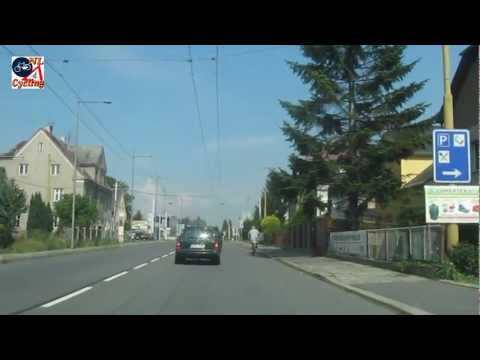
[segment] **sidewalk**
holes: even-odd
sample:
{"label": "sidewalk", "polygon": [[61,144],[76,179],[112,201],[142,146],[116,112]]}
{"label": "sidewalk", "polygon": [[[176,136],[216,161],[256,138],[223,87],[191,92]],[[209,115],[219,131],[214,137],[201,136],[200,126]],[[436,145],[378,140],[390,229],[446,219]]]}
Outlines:
{"label": "sidewalk", "polygon": [[479,315],[479,288],[466,287],[384,269],[326,257],[312,257],[308,252],[299,250],[285,250],[272,246],[259,246],[257,255],[273,258],[287,265],[321,279],[370,299],[398,309],[408,314],[474,315]]}

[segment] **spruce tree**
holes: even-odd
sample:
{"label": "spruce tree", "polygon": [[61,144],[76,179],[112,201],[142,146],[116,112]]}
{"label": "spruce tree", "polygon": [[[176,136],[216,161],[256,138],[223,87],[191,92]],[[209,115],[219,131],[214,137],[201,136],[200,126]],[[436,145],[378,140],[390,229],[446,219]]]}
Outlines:
{"label": "spruce tree", "polygon": [[51,232],[53,219],[52,214],[50,207],[43,202],[40,193],[34,193],[31,198],[27,222],[27,232],[30,233],[35,230],[39,230],[47,232]]}
{"label": "spruce tree", "polygon": [[411,155],[415,149],[425,145],[430,139],[426,130],[431,128],[432,120],[418,121],[429,105],[423,103],[411,104],[414,95],[425,86],[426,81],[405,83],[405,79],[418,62],[405,63],[403,57],[406,46],[374,45],[327,45],[323,46],[302,46],[304,56],[308,59],[309,63],[288,62],[294,73],[310,86],[310,98],[296,103],[281,101],[281,105],[293,119],[293,123],[284,122],[282,129],[295,151],[289,158],[292,174],[280,173],[282,182],[288,184],[288,189],[297,193],[304,213],[313,218],[315,208],[328,205],[317,201],[316,190],[318,185],[330,185],[329,194],[343,202],[352,229],[358,229],[362,215],[372,199],[382,203],[392,197],[400,187],[400,179],[393,173],[391,165],[404,157]]}

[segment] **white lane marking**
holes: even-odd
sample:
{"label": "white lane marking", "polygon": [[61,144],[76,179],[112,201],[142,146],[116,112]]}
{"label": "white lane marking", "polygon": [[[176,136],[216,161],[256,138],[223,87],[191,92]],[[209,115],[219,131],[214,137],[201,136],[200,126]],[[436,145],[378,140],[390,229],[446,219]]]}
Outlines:
{"label": "white lane marking", "polygon": [[138,265],[133,268],[135,270],[136,270],[148,265],[148,263],[144,263],[139,265]]}
{"label": "white lane marking", "polygon": [[124,271],[120,273],[119,273],[108,278],[104,280],[104,282],[108,282],[124,275],[128,273],[128,271]]}
{"label": "white lane marking", "polygon": [[169,256],[169,254],[166,254],[161,256],[163,257],[161,258],[165,258]]}
{"label": "white lane marking", "polygon": [[171,255],[172,255],[176,252],[174,251],[173,251],[168,254]]}
{"label": "white lane marking", "polygon": [[62,302],[81,294],[92,289],[94,287],[89,286],[74,292],[70,294],[50,302],[41,306],[44,308],[48,308]]}
{"label": "white lane marking", "polygon": [[161,258],[158,257],[156,258],[155,258],[149,261],[152,263],[157,261]]}

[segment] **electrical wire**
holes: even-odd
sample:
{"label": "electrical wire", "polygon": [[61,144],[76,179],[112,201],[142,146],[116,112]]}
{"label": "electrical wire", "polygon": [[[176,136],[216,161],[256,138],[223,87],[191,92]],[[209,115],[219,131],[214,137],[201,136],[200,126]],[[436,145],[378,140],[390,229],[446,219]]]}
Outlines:
{"label": "electrical wire", "polygon": [[[87,110],[90,114],[100,126],[117,144],[122,151],[128,156],[130,155],[121,142],[117,140],[117,139],[102,122],[98,117],[94,111],[87,105],[89,104],[81,103]],[[77,99],[78,101],[82,100],[80,95],[78,91],[70,84],[61,72],[51,65],[49,61],[45,60],[46,65],[48,66],[60,77]],[[40,57],[40,53],[36,49],[29,45],[27,46]]]}
{"label": "electrical wire", "polygon": [[[193,62],[191,50],[191,46],[189,44],[188,49],[188,53],[191,60],[190,61],[191,76],[196,106],[198,122],[199,124],[201,140],[205,155],[206,164],[207,172],[210,176],[210,182],[211,180],[211,176],[212,172],[210,171],[211,167],[206,146],[203,125],[200,111],[199,98],[197,88],[195,80]],[[211,188],[213,192],[213,184],[211,181]]]}

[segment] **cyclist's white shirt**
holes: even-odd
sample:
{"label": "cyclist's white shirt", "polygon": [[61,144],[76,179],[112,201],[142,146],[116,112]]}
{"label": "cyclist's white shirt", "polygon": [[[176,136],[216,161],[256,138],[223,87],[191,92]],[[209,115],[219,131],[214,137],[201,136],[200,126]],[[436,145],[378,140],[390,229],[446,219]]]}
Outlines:
{"label": "cyclist's white shirt", "polygon": [[251,229],[249,232],[250,241],[255,242],[259,241],[258,240],[259,235],[259,231],[256,229]]}

